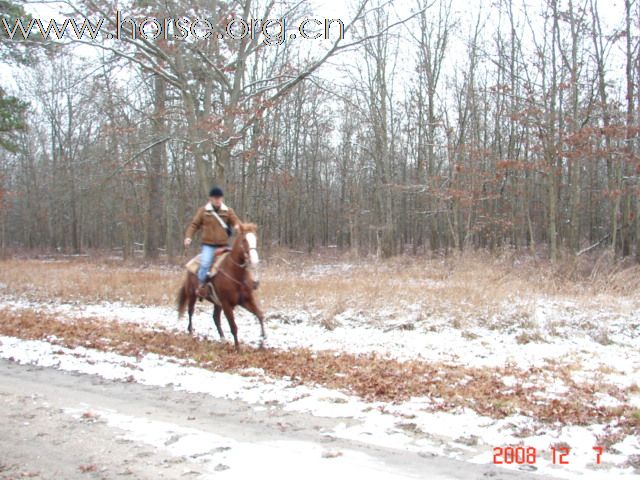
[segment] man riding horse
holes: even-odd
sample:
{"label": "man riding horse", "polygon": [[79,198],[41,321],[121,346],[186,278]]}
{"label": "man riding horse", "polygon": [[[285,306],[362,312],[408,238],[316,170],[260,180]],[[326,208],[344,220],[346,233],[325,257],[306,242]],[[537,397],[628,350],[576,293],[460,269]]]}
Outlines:
{"label": "man riding horse", "polygon": [[232,228],[237,229],[240,222],[233,209],[224,204],[224,198],[222,188],[214,187],[210,190],[208,203],[198,209],[185,234],[184,246],[188,247],[192,242],[193,235],[201,229],[201,248],[200,263],[197,275],[199,283],[196,293],[200,298],[207,298],[206,284],[208,277],[213,277],[216,271],[209,273],[218,251],[227,249],[229,245],[229,238],[232,233]]}

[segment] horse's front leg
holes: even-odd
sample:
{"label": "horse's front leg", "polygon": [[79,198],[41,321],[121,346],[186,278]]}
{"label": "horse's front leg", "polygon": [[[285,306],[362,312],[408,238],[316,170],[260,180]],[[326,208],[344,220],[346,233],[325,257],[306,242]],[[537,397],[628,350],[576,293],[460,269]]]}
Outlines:
{"label": "horse's front leg", "polygon": [[234,315],[233,309],[230,305],[223,302],[222,308],[228,321],[232,334],[233,334],[236,351],[240,351],[240,347],[237,334],[238,330],[235,320]]}
{"label": "horse's front leg", "polygon": [[216,305],[214,305],[213,315],[213,319],[221,340],[225,339],[225,337],[223,331],[221,327],[221,312],[222,310],[220,306]]}
{"label": "horse's front leg", "polygon": [[263,313],[258,306],[252,294],[242,305],[246,310],[254,314],[258,319],[260,324],[261,334],[260,348],[264,348],[264,344],[266,339],[266,334],[264,326],[264,317]]}

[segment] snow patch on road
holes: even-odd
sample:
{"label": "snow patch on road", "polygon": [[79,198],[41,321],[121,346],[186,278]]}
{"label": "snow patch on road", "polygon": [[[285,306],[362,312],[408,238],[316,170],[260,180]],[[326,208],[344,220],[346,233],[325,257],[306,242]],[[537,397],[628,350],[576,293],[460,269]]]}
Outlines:
{"label": "snow patch on road", "polygon": [[[216,478],[236,479],[261,478],[265,476],[265,469],[277,465],[277,477],[281,479],[300,480],[302,472],[313,472],[313,478],[364,478],[376,480],[395,479],[406,479],[415,477],[399,473],[381,461],[363,453],[345,449],[335,451],[309,442],[295,441],[244,442],[192,428],[187,428],[171,423],[130,416],[103,410],[93,410],[92,413],[112,427],[123,431],[122,438],[138,443],[145,443],[177,457],[185,457],[200,470],[204,469]],[[69,413],[81,419],[82,410],[68,409]]]}

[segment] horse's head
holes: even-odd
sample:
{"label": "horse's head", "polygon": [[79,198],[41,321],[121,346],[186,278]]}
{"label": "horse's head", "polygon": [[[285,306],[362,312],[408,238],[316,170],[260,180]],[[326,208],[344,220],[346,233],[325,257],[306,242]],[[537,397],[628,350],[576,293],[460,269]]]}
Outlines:
{"label": "horse's head", "polygon": [[241,242],[241,247],[244,253],[244,261],[248,259],[252,267],[258,266],[259,261],[259,257],[257,249],[257,226],[252,223],[241,223],[239,226],[239,232],[238,241]]}

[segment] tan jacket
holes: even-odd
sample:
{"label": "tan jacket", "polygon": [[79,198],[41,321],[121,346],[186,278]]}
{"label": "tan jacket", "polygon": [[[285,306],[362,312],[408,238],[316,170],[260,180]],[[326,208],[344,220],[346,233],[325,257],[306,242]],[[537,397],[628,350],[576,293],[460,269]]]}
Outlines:
{"label": "tan jacket", "polygon": [[[187,229],[185,236],[191,239],[197,231],[201,229],[201,243],[213,245],[226,245],[229,238],[226,231],[212,213],[213,209],[212,204],[208,203],[204,206],[199,208],[192,220],[190,225]],[[236,228],[240,222],[233,209],[228,207],[223,203],[217,213],[220,218],[226,223],[229,228]]]}

